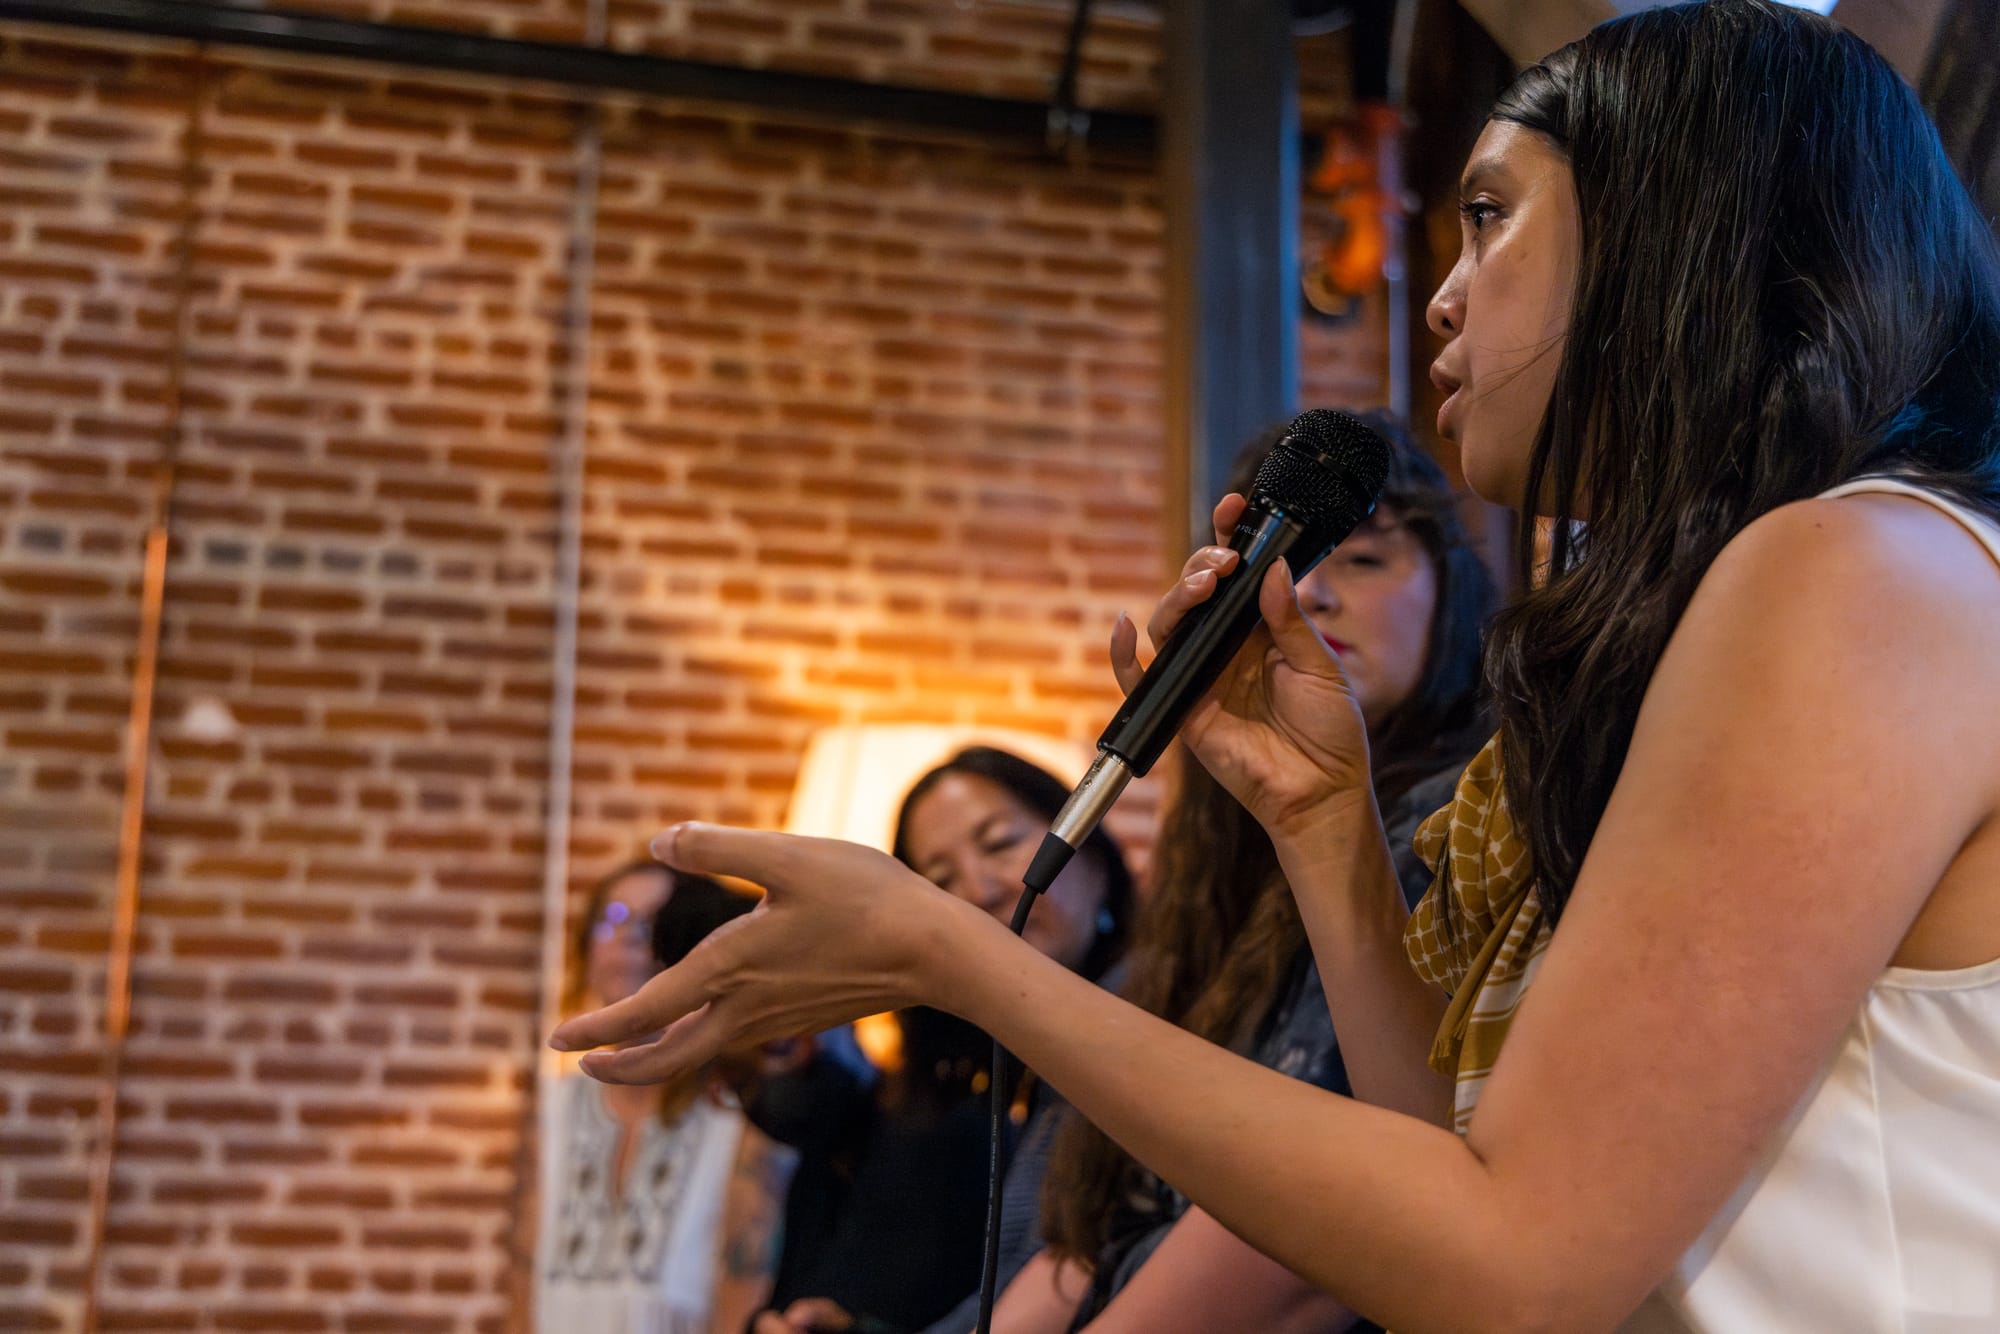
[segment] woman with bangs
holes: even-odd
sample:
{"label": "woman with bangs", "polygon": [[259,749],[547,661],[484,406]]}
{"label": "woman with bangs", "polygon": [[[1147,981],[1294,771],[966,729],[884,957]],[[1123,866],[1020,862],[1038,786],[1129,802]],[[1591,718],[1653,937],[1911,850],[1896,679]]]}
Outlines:
{"label": "woman with bangs", "polygon": [[[1371,517],[1298,584],[1305,619],[1336,654],[1368,730],[1376,792],[1404,897],[1414,903],[1431,879],[1410,845],[1417,824],[1440,804],[1491,726],[1478,701],[1479,634],[1495,603],[1494,585],[1457,516],[1458,499],[1438,465],[1388,417],[1363,417],[1391,445],[1384,491]],[[1350,1091],[1321,985],[1299,914],[1270,840],[1247,810],[1185,751],[1179,753],[1153,859],[1154,889],[1137,921],[1130,978],[1118,993],[1135,1005],[1295,1079],[1343,1094]],[[1072,1116],[1056,1138],[1043,1195],[1042,1226],[1050,1246],[1001,1296],[993,1327],[1002,1334],[1049,1334],[1254,1328],[1270,1334],[1322,1334],[1354,1327],[1353,1313],[1246,1245],[1124,1152],[1091,1123]],[[1280,425],[1247,446],[1232,469],[1227,492],[1247,491],[1266,455],[1288,429]]]}

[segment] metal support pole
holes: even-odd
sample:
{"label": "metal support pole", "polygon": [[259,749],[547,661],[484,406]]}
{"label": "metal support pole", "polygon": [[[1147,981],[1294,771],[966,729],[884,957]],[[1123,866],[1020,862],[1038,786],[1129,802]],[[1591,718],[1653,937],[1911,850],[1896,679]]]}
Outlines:
{"label": "metal support pole", "polygon": [[[528,1216],[538,1201],[539,1109],[547,1104],[561,1071],[560,1057],[543,1040],[562,1016],[571,835],[584,478],[588,436],[591,319],[598,195],[602,161],[602,106],[594,100],[582,105],[575,144],[576,180],[572,197],[561,402],[561,433],[551,447],[550,476],[558,504],[551,597],[554,614],[544,855],[542,878],[541,985],[532,1050],[537,1053],[534,1081],[522,1108],[513,1231],[523,1253],[515,1257],[527,1281],[516,1285],[515,1328],[529,1330],[540,1294],[533,1267],[536,1219]],[[601,44],[606,32],[606,0],[590,0],[589,41]]]}
{"label": "metal support pole", "polygon": [[1161,122],[1167,265],[1166,419],[1169,463],[1165,504],[1168,565],[1177,570],[1191,533],[1206,541],[1210,505],[1236,451],[1265,427],[1291,417],[1297,406],[1299,146],[1295,62],[1287,6],[1279,0],[1166,0],[1164,28],[1166,99]]}
{"label": "metal support pole", "polygon": [[1412,211],[1403,171],[1403,149],[1409,122],[1408,86],[1419,0],[1395,0],[1389,41],[1385,107],[1373,110],[1372,120],[1387,243],[1384,265],[1387,314],[1387,362],[1385,405],[1397,419],[1408,424],[1412,411],[1411,370],[1414,350],[1407,253],[1407,222]]}

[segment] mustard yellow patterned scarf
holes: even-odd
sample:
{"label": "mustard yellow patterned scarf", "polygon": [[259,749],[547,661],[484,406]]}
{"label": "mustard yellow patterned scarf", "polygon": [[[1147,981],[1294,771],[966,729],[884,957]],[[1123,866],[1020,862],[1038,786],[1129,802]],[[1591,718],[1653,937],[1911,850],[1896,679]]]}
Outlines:
{"label": "mustard yellow patterned scarf", "polygon": [[1406,925],[1404,943],[1411,965],[1422,978],[1444,988],[1452,998],[1431,1050],[1432,1067],[1455,1078],[1454,1127],[1462,1134],[1552,932],[1535,893],[1532,860],[1514,822],[1504,791],[1499,738],[1496,734],[1473,759],[1457,784],[1451,803],[1426,819],[1415,836],[1415,849],[1435,878]]}

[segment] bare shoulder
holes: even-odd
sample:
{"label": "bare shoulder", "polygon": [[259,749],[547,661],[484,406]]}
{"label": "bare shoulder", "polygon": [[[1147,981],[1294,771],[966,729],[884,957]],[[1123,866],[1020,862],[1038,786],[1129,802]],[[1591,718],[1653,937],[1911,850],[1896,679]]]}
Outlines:
{"label": "bare shoulder", "polygon": [[1964,525],[1935,506],[1910,496],[1872,493],[1789,503],[1756,519],[1725,547],[1702,580],[1660,665],[1667,680],[1702,661],[1712,684],[1714,672],[1764,673],[1768,684],[1820,694],[1892,701],[1907,695],[1910,710],[1959,710],[1955,726],[1990,726],[1985,739],[2000,746],[2000,711],[1976,705],[2000,688],[2000,565]]}
{"label": "bare shoulder", "polygon": [[2000,687],[2000,565],[1963,523],[1917,497],[1874,493],[1784,505],[1754,520],[1725,547],[1702,578],[1659,662],[1642,708],[1635,749],[1656,735],[1701,735],[1734,763],[1849,772],[1868,765],[1880,777],[1914,764],[1912,797],[1934,782],[1990,806],[2000,795],[2000,712],[1989,705]]}
{"label": "bare shoulder", "polygon": [[1649,760],[1677,747],[1701,750],[1712,796],[1729,793],[1740,777],[1746,790],[1735,795],[1776,808],[1796,796],[1802,821],[1839,812],[1841,828],[1930,871],[1923,878],[1924,906],[1898,951],[1897,962],[1922,967],[1956,967],[2000,955],[2000,762],[2000,603],[2000,564],[1962,524],[1921,498],[1870,493],[1782,506],[1752,523],[1719,555],[1691,601],[1648,692],[1632,754]]}
{"label": "bare shoulder", "polygon": [[[1781,506],[1756,519],[1725,547],[1701,585],[1707,600],[1757,601],[1767,609],[1846,609],[1855,616],[1923,616],[1949,611],[1948,620],[1974,637],[2000,635],[2000,564],[1961,523],[1929,502],[1896,493],[1862,493],[1834,499],[1814,498]],[[1859,594],[1888,600],[1867,606],[1849,600]]]}

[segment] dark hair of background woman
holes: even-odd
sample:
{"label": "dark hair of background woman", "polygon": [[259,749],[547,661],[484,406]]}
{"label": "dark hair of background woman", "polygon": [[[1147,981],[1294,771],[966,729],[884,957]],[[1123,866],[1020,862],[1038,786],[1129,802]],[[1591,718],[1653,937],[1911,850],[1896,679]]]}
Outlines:
{"label": "dark hair of background woman", "polygon": [[[917,1007],[897,1013],[903,1039],[902,1097],[911,1102],[943,1108],[970,1092],[987,1067],[992,1043],[978,1029],[944,1012]],[[945,778],[954,774],[979,778],[997,785],[1045,824],[1053,821],[1071,791],[1060,780],[1025,759],[994,747],[966,747],[919,778],[902,800],[896,820],[892,854],[906,865],[912,865],[908,836],[913,808]],[[1100,930],[1077,972],[1096,981],[1124,954],[1134,913],[1134,883],[1125,859],[1108,833],[1100,825],[1087,839],[1077,854],[1097,867],[1105,888]]]}
{"label": "dark hair of background woman", "polygon": [[1525,592],[1492,628],[1487,675],[1500,717],[1508,799],[1532,849],[1544,909],[1559,916],[1627,753],[1644,690],[1695,588],[1725,544],[1760,514],[1864,475],[1891,472],[1951,494],[1989,513],[2000,511],[2000,270],[1993,241],[1911,90],[1873,50],[1826,19],[1763,0],[1721,0],[1645,11],[1604,25],[1520,75],[1491,114],[1543,135],[1569,158],[1579,207],[1582,249],[1565,350],[1527,473],[1526,491],[1554,521],[1549,578],[1534,588],[1534,524],[1522,524],[1516,556]]}
{"label": "dark hair of background woman", "polygon": [[[1255,819],[1190,756],[1179,752],[1174,796],[1162,820],[1153,863],[1155,892],[1141,916],[1125,998],[1207,1040],[1240,1048],[1252,1040],[1306,946],[1304,927],[1270,841]],[[1359,414],[1391,444],[1390,469],[1378,511],[1408,527],[1430,558],[1437,590],[1425,661],[1413,691],[1370,735],[1377,799],[1386,811],[1415,783],[1474,750],[1492,726],[1479,704],[1481,628],[1497,601],[1492,579],[1459,523],[1456,496],[1439,466],[1393,421],[1377,414]],[[1055,1144],[1044,1189],[1043,1224],[1051,1247],[1090,1265],[1103,1253],[1132,1201],[1146,1199],[1146,1178],[1133,1159],[1091,1124],[1077,1117],[1065,1125]],[[1249,444],[1239,456],[1225,489],[1246,493],[1264,456],[1285,431],[1278,426]]]}
{"label": "dark hair of background woman", "polygon": [[675,871],[648,857],[627,862],[596,880],[585,895],[584,910],[576,922],[571,940],[565,1007],[571,1009],[582,1002],[591,945],[613,888],[631,875],[656,875],[667,883],[670,893],[653,921],[652,950],[663,967],[679,962],[693,945],[723,923],[754,910],[756,899],[730,891],[707,876]]}

